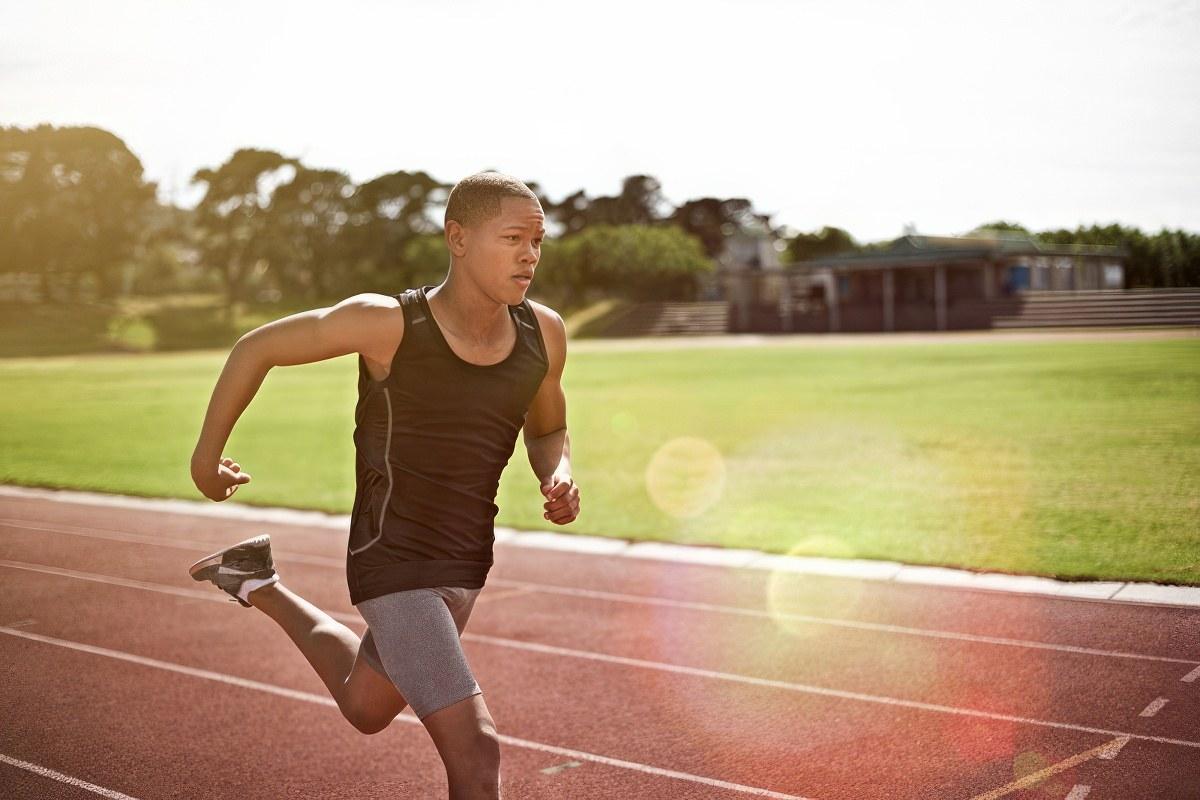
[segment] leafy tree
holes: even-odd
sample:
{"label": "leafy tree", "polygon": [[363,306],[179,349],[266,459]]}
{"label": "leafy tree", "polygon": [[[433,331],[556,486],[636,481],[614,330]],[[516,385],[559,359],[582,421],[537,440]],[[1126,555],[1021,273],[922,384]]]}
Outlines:
{"label": "leafy tree", "polygon": [[297,164],[291,181],[278,187],[272,197],[267,212],[263,278],[272,280],[286,297],[303,297],[309,301],[331,298],[357,282],[352,274],[353,257],[344,234],[354,208],[356,187],[344,173],[334,170],[318,170]]}
{"label": "leafy tree", "polygon": [[549,218],[553,220],[561,226],[561,236],[565,237],[583,230],[588,224],[588,212],[591,202],[583,190],[579,190],[556,204],[543,204],[543,208]]}
{"label": "leafy tree", "polygon": [[209,290],[210,286],[197,281],[196,270],[198,259],[197,234],[192,223],[194,212],[171,204],[157,203],[146,216],[136,248],[132,257],[132,280],[130,289],[134,294],[164,295],[190,289]]}
{"label": "leafy tree", "polygon": [[380,286],[381,291],[386,287],[399,284],[411,279],[405,253],[410,242],[418,237],[440,234],[442,225],[433,218],[435,210],[444,206],[451,185],[440,182],[421,171],[413,173],[398,171],[380,176],[360,186],[356,195],[347,245],[355,259],[365,263],[366,274],[362,275],[363,280]]}
{"label": "leafy tree", "polygon": [[423,285],[436,285],[446,276],[449,266],[449,252],[446,245],[443,233],[428,233],[414,236],[406,242],[402,256],[401,272],[388,284],[408,288]]}
{"label": "leafy tree", "polygon": [[92,275],[103,298],[112,298],[119,291],[121,270],[134,251],[145,216],[154,206],[155,185],[144,181],[142,164],[121,139],[99,128],[38,126],[32,129],[0,128],[0,271],[40,273],[42,280],[42,300],[51,300],[51,284],[57,276],[76,289],[82,275]]}
{"label": "leafy tree", "polygon": [[564,307],[578,306],[597,294],[644,300],[694,299],[698,276],[713,271],[715,265],[705,254],[699,241],[674,227],[638,225],[610,226],[597,224],[576,235],[545,244],[537,279],[538,284],[561,297]]}
{"label": "leafy tree", "polygon": [[1200,286],[1200,235],[1187,233],[1181,230],[1172,231],[1164,229],[1152,238],[1152,247],[1158,258],[1160,285],[1175,287],[1192,286]]}
{"label": "leafy tree", "polygon": [[670,204],[663,196],[661,183],[654,177],[647,175],[633,175],[623,179],[621,192],[614,196],[602,196],[589,199],[584,191],[578,191],[556,204],[543,202],[543,207],[550,218],[563,227],[563,236],[579,232],[591,225],[653,224],[667,218],[671,210]]}
{"label": "leafy tree", "polygon": [[223,164],[215,169],[203,168],[196,172],[192,182],[206,184],[205,195],[196,207],[196,225],[201,234],[200,246],[207,263],[218,272],[225,291],[227,317],[231,318],[233,305],[241,300],[252,270],[261,262],[267,264],[265,257],[270,248],[267,234],[271,221],[267,212],[276,189],[294,173],[298,162],[273,151],[253,149],[239,149]]}
{"label": "leafy tree", "polygon": [[745,198],[719,199],[710,197],[687,201],[676,209],[669,219],[673,223],[701,241],[706,255],[713,259],[722,251],[725,238],[739,230],[765,226],[769,229],[769,217],[755,213],[751,202]]}
{"label": "leafy tree", "polygon": [[968,235],[980,234],[990,232],[1013,232],[1025,234],[1032,234],[1029,230],[1020,224],[1003,221],[996,221],[978,226],[974,229]]}
{"label": "leafy tree", "polygon": [[785,258],[792,262],[797,262],[826,257],[848,252],[856,252],[861,248],[849,233],[839,228],[826,226],[818,232],[809,234],[798,233],[786,241]]}
{"label": "leafy tree", "polygon": [[[1037,240],[1051,244],[1077,244],[1121,247],[1126,254],[1126,286],[1138,287],[1200,286],[1200,235],[1179,230],[1173,231],[1165,229],[1156,234],[1149,235],[1136,228],[1111,224],[1107,225],[1080,226],[1073,230],[1059,228],[1031,234]],[[1026,228],[1017,224],[1000,222],[980,226],[975,230],[1011,230],[1030,233]]]}

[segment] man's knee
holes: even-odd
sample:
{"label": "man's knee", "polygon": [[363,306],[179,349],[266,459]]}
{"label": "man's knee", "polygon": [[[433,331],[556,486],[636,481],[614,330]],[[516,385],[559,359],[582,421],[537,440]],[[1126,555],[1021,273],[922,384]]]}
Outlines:
{"label": "man's knee", "polygon": [[376,715],[357,713],[359,714],[348,714],[344,714],[353,727],[361,733],[368,735],[372,735],[383,731],[389,726],[393,718],[389,718],[382,715]]}
{"label": "man's knee", "polygon": [[475,740],[476,755],[479,763],[487,767],[498,769],[500,761],[500,740],[494,726],[488,720],[478,731]]}
{"label": "man's knee", "polygon": [[351,697],[345,699],[338,705],[344,716],[359,733],[370,735],[378,733],[387,728],[404,706],[397,709],[382,706],[378,703],[367,702],[362,698]]}
{"label": "man's knee", "polygon": [[408,704],[388,680],[369,666],[360,658],[354,665],[351,673],[337,698],[338,706],[345,718],[361,733],[374,734],[386,729],[392,721]]}

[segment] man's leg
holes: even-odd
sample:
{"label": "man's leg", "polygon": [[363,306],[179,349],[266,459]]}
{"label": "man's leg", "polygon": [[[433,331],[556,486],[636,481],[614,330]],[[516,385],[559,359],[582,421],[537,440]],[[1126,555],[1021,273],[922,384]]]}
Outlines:
{"label": "man's leg", "polygon": [[[356,607],[369,624],[382,666],[405,697],[433,740],[445,767],[451,800],[495,800],[500,797],[500,750],[496,727],[462,649],[458,624],[465,625],[470,606],[479,592],[443,587],[402,591],[362,601]],[[460,617],[457,622],[448,604],[452,601]]]}
{"label": "man's leg", "polygon": [[497,800],[500,796],[500,755],[499,740],[494,722],[481,693],[429,714],[422,721],[434,742],[446,768],[450,800]]}
{"label": "man's leg", "polygon": [[369,734],[382,731],[408,704],[389,679],[376,671],[359,655],[361,640],[353,631],[287,588],[280,582],[248,592],[247,598],[251,604],[265,613],[283,628],[320,677],[343,714],[359,731]]}

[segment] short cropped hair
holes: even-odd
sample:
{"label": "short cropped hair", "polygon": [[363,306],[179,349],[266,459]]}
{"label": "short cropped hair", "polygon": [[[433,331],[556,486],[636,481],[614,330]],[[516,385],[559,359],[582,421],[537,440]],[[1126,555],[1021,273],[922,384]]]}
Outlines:
{"label": "short cropped hair", "polygon": [[529,199],[539,202],[537,195],[521,181],[511,176],[494,171],[484,171],[469,176],[459,181],[449,194],[445,214],[445,225],[451,220],[456,221],[465,228],[476,226],[498,216],[501,210],[501,197],[513,197]]}

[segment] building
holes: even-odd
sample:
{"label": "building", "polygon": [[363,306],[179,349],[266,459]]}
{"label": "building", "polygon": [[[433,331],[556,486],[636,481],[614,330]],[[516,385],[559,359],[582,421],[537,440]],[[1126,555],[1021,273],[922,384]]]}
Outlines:
{"label": "building", "polygon": [[722,270],[722,280],[731,308],[731,328],[740,331],[867,331],[940,330],[990,327],[991,316],[1007,302],[1031,293],[1123,289],[1126,253],[1117,247],[1044,244],[1027,235],[999,232],[969,237],[941,237],[909,234],[878,250],[829,257],[788,265],[766,265]]}

